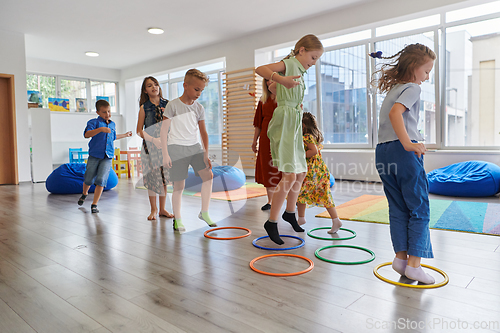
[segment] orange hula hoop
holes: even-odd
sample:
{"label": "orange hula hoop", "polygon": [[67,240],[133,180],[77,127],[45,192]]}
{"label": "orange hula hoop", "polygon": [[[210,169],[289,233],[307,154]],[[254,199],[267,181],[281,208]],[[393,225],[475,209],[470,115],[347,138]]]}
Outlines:
{"label": "orange hula hoop", "polygon": [[[251,230],[247,228],[241,227],[233,227],[229,226],[231,227],[221,227],[210,229],[204,232],[204,236],[207,238],[211,239],[224,240],[229,240],[243,238],[248,236],[251,235]],[[216,237],[208,235],[208,233],[218,230],[222,230],[220,229],[239,229],[247,231],[247,234],[242,235],[233,237]]]}
{"label": "orange hula hoop", "polygon": [[[306,257],[294,254],[280,253],[276,254],[270,254],[261,256],[254,259],[249,264],[251,269],[261,274],[265,275],[281,277],[294,276],[306,273],[310,271],[314,268],[314,264],[312,260]],[[260,270],[256,268],[255,269],[254,263],[259,260],[268,257],[273,257],[276,256],[283,256],[296,257],[305,260],[309,262],[310,266],[304,270],[298,272],[288,273],[273,273]]]}

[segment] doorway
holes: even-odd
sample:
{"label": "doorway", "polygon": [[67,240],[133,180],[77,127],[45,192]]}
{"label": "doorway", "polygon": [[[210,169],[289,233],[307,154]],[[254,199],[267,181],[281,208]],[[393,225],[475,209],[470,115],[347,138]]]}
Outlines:
{"label": "doorway", "polygon": [[17,153],[16,121],[15,110],[15,94],[14,75],[0,73],[0,123],[3,127],[0,133],[0,185],[15,184],[19,184],[18,176]]}

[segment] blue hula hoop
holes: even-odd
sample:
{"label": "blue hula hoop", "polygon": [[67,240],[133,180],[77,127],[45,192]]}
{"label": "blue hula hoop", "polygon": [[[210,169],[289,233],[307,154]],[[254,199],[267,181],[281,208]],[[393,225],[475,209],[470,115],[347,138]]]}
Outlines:
{"label": "blue hula hoop", "polygon": [[257,241],[264,238],[269,238],[269,236],[263,236],[253,240],[252,243],[255,247],[266,250],[290,250],[299,248],[305,245],[305,240],[299,237],[290,235],[280,235],[280,237],[285,237],[294,238],[299,240],[302,242],[298,245],[293,247],[283,248],[269,248],[261,246],[256,244]]}

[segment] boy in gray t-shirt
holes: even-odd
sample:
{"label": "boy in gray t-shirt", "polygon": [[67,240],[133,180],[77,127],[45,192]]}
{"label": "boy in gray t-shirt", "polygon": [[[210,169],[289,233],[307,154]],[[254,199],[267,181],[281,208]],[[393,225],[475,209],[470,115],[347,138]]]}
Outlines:
{"label": "boy in gray t-shirt", "polygon": [[[208,76],[196,69],[191,69],[186,72],[183,85],[184,91],[181,97],[168,102],[164,115],[168,118],[162,122],[162,139],[163,165],[169,169],[170,179],[173,183],[172,201],[174,216],[174,231],[186,231],[181,219],[181,200],[190,165],[194,168],[195,174],[201,177],[202,181],[201,193],[202,207],[198,217],[206,222],[211,227],[218,226],[210,218],[208,212],[212,188],[213,175],[211,169],[211,163],[208,157],[208,135],[205,124],[204,107],[197,101],[208,82]],[[198,130],[203,144],[203,149],[200,144],[197,136]]]}

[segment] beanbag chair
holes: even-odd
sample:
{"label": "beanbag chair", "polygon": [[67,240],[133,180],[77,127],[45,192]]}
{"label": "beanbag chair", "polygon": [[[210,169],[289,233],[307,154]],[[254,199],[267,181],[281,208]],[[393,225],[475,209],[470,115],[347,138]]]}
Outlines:
{"label": "beanbag chair", "polygon": [[[60,166],[51,173],[46,180],[45,184],[48,191],[54,194],[78,194],[82,193],[82,189],[84,178],[84,174],[86,170],[86,163],[67,163]],[[112,189],[118,184],[118,178],[112,167],[110,169],[107,184],[103,191],[106,191]],[[95,185],[92,185],[89,190],[89,193],[93,193],[95,189]]]}
{"label": "beanbag chair", "polygon": [[[213,180],[212,192],[228,191],[237,189],[241,187],[245,184],[246,177],[243,171],[233,166],[224,165],[226,166],[216,166],[212,167]],[[188,177],[185,182],[185,189],[189,191],[193,191],[197,192],[201,191],[202,182],[201,178],[195,175],[194,171],[191,167],[188,171]]]}
{"label": "beanbag chair", "polygon": [[429,193],[451,196],[472,197],[477,197],[490,196],[494,195],[500,191],[500,167],[493,163],[481,161],[467,161],[454,164],[441,168],[432,171],[427,174],[429,182]]}
{"label": "beanbag chair", "polygon": [[330,187],[332,187],[335,183],[335,179],[331,173],[330,174]]}

